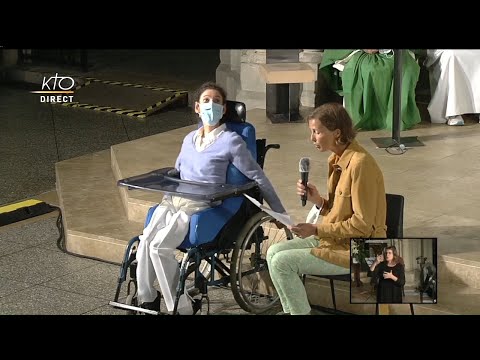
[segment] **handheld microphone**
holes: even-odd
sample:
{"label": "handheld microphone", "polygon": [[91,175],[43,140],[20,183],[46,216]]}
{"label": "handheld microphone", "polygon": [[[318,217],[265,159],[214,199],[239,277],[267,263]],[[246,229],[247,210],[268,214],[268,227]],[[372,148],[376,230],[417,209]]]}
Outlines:
{"label": "handheld microphone", "polygon": [[307,189],[308,178],[310,166],[310,158],[305,157],[300,159],[299,164],[299,170],[301,177],[301,181],[304,186],[306,191],[304,195],[301,196],[301,200],[303,208],[306,205],[308,188]]}

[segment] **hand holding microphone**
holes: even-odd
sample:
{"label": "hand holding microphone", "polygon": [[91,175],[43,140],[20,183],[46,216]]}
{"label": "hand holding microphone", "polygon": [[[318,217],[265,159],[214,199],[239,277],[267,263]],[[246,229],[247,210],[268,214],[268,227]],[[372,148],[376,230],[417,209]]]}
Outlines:
{"label": "hand holding microphone", "polygon": [[297,193],[301,198],[302,206],[305,206],[307,199],[319,207],[323,204],[323,200],[318,191],[315,185],[308,183],[308,178],[310,166],[310,158],[301,158],[299,164],[299,170],[301,178],[297,181]]}
{"label": "hand holding microphone", "polygon": [[307,187],[309,171],[310,169],[310,158],[305,157],[300,159],[299,164],[299,170],[301,178],[301,183],[305,188],[305,192],[301,195],[301,199],[302,207],[306,205],[308,189]]}

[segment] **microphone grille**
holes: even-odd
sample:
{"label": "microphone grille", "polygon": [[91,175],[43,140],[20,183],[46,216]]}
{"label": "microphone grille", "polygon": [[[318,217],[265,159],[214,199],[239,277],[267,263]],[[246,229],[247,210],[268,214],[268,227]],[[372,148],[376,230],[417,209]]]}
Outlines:
{"label": "microphone grille", "polygon": [[302,158],[301,158],[299,162],[299,171],[302,172],[309,172],[310,166],[310,158],[306,157]]}

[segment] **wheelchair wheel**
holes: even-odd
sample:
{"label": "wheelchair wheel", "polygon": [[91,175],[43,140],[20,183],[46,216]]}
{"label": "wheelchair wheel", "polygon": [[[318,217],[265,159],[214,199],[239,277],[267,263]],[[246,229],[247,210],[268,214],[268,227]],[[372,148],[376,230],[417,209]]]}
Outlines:
{"label": "wheelchair wheel", "polygon": [[[137,261],[135,256],[136,252],[137,246],[132,247],[132,252],[129,256],[129,262],[125,280],[126,286],[126,292],[127,296],[125,300],[126,305],[138,306],[137,287],[136,273],[137,265]],[[137,315],[141,313],[133,310],[126,310],[126,315]]]}
{"label": "wheelchair wheel", "polygon": [[[126,299],[125,302],[126,305],[137,306],[138,306],[138,302],[137,299],[136,294],[129,294]],[[133,310],[127,310],[126,313],[128,315],[134,315],[138,314],[138,312]]]}
{"label": "wheelchair wheel", "polygon": [[243,228],[236,241],[232,257],[230,278],[232,290],[235,299],[241,308],[248,312],[259,314],[267,311],[278,305],[278,295],[270,278],[268,271],[266,256],[267,251],[270,246],[278,242],[293,238],[292,233],[286,228],[278,229],[275,225],[269,222],[274,218],[264,212],[259,212],[250,219]]}

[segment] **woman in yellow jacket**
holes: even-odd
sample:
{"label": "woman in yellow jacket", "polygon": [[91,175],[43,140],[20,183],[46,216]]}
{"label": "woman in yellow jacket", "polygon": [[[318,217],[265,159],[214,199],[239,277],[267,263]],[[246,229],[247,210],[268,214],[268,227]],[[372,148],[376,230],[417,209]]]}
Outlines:
{"label": "woman in yellow jacket", "polygon": [[280,298],[284,313],[295,315],[309,314],[311,310],[303,284],[299,275],[305,274],[320,275],[350,274],[350,238],[358,237],[367,238],[379,238],[386,237],[386,198],[383,175],[375,160],[356,140],[352,120],[343,106],[337,103],[327,103],[315,109],[308,119],[312,143],[320,152],[331,151],[332,153],[328,160],[329,169],[327,182],[328,198],[322,198],[314,184],[308,182],[306,189],[300,179],[297,183],[297,194],[302,195],[307,194],[307,200],[315,205],[322,220],[315,223],[299,223],[290,228],[297,237],[292,240],[276,244],[270,247],[267,253],[267,259],[271,278]]}

